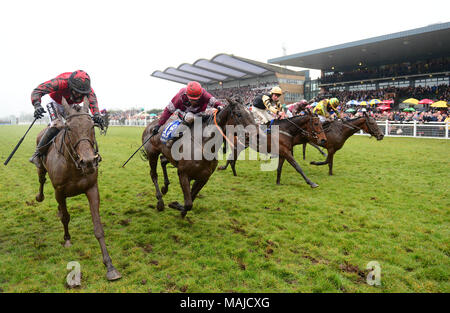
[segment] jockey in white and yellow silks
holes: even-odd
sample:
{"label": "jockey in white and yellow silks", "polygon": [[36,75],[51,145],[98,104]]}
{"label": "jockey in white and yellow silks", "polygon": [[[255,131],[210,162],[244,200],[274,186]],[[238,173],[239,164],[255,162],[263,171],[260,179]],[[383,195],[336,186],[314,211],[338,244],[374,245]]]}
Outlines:
{"label": "jockey in white and yellow silks", "polygon": [[331,111],[335,113],[340,117],[340,113],[337,109],[337,108],[339,104],[339,100],[336,98],[333,98],[329,99],[325,99],[320,101],[313,110],[313,114],[314,113],[318,114],[321,121],[322,122],[326,121],[330,116]]}

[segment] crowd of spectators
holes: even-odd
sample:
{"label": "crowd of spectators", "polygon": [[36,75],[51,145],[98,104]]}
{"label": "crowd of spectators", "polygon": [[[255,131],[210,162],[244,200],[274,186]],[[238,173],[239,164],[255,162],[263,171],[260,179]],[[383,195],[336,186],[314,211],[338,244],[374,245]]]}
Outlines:
{"label": "crowd of spectators", "polygon": [[360,108],[354,113],[343,113],[343,118],[353,118],[361,115],[364,110],[376,120],[379,121],[388,121],[401,123],[408,122],[413,122],[415,121],[419,123],[434,122],[450,122],[450,116],[448,111],[442,110],[430,110],[411,112],[405,112],[401,110],[396,110],[390,111],[386,110],[382,111],[375,108]]}
{"label": "crowd of spectators", "polygon": [[241,102],[246,105],[252,104],[253,100],[257,95],[265,93],[269,93],[271,89],[275,84],[262,83],[257,86],[247,86],[227,88],[223,88],[211,90],[209,88],[208,92],[210,93],[220,101],[224,101],[228,96],[228,98],[233,97],[239,97]]}
{"label": "crowd of spectators", "polygon": [[364,101],[368,101],[372,99],[378,99],[382,100],[393,94],[394,94],[397,101],[401,99],[414,98],[421,100],[426,98],[438,101],[443,100],[445,101],[450,99],[450,87],[447,85],[439,85],[441,86],[423,87],[388,87],[383,89],[373,90],[347,91],[330,91],[325,93],[323,97],[336,97],[342,102],[346,103],[351,100]]}
{"label": "crowd of spectators", "polygon": [[401,64],[383,65],[382,66],[369,68],[365,67],[360,67],[352,71],[342,72],[334,71],[336,72],[323,72],[320,82],[324,84],[329,83],[352,81],[390,77],[394,77],[419,74],[424,74],[450,71],[450,58],[448,57],[410,63],[406,62]]}

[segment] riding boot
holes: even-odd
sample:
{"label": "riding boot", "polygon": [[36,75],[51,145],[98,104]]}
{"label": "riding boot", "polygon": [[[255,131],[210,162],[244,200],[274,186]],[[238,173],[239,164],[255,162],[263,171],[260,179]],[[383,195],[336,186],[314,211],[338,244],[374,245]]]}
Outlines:
{"label": "riding boot", "polygon": [[171,148],[175,141],[176,141],[182,137],[183,133],[181,133],[177,136],[175,136],[168,140],[167,139],[166,145],[169,149]]}
{"label": "riding boot", "polygon": [[41,138],[36,148],[36,150],[32,156],[29,160],[32,163],[36,165],[36,167],[40,168],[41,166],[41,162],[40,157],[42,157],[47,151],[49,146],[48,143],[59,133],[59,129],[58,129],[54,127],[49,127]]}

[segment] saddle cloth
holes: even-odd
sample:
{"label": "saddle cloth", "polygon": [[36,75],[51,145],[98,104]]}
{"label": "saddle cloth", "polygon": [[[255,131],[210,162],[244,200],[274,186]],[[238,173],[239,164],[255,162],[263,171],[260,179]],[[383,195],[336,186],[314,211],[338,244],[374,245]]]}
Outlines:
{"label": "saddle cloth", "polygon": [[173,138],[173,135],[181,123],[181,120],[176,119],[168,124],[165,128],[161,135],[160,139],[165,145],[167,142],[167,141]]}

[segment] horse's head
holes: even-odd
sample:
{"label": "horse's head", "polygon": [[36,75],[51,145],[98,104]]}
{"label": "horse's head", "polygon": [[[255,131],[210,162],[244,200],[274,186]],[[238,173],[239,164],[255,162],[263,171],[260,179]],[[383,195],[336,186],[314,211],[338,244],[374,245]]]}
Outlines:
{"label": "horse's head", "polygon": [[90,174],[94,173],[101,159],[97,151],[95,136],[94,123],[89,113],[89,102],[86,96],[84,99],[82,107],[77,105],[70,107],[63,96],[62,101],[66,116],[64,140],[71,160],[74,162],[77,168],[82,170],[83,173]]}
{"label": "horse's head", "polygon": [[362,127],[363,131],[364,131],[375,137],[378,140],[382,140],[384,137],[384,135],[378,126],[374,118],[369,116],[365,111],[363,117],[365,118],[365,122]]}
{"label": "horse's head", "polygon": [[316,115],[318,114],[313,114],[308,108],[306,111],[306,116],[308,116],[310,120],[310,121],[307,126],[307,130],[310,138],[309,139],[319,145],[324,145],[327,143],[327,139],[321,123],[320,118]]}
{"label": "horse's head", "polygon": [[226,124],[231,125],[242,125],[245,127],[251,125],[255,125],[255,121],[252,114],[245,105],[238,101],[240,100],[235,98],[236,99],[227,98],[229,105],[223,110],[228,110],[228,116]]}

